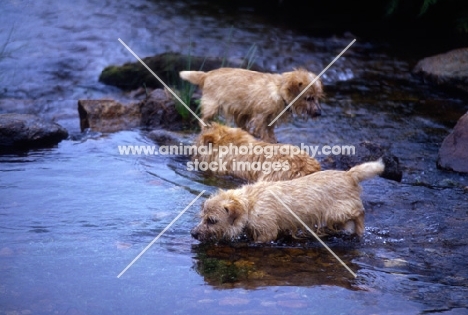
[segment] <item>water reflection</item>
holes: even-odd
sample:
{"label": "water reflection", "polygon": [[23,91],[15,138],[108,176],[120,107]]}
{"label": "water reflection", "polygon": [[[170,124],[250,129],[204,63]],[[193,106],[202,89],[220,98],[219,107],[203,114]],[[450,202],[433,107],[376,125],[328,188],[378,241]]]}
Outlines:
{"label": "water reflection", "polygon": [[[303,247],[292,247],[288,246],[282,247],[273,246],[255,245],[244,243],[229,244],[202,244],[192,246],[192,251],[195,255],[195,263],[193,268],[204,278],[205,282],[216,288],[228,289],[235,288],[254,289],[267,286],[310,286],[331,285],[353,290],[357,288],[353,287],[354,277],[326,250],[318,247],[319,245]],[[354,250],[347,248],[333,248],[336,254],[356,273],[360,268],[351,261],[357,255]]]}

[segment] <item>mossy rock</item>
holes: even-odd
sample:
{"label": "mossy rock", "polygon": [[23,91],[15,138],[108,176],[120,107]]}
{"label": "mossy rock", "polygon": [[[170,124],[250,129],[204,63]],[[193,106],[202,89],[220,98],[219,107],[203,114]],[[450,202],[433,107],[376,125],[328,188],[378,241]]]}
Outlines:
{"label": "mossy rock", "polygon": [[[197,70],[208,71],[222,67],[223,65],[233,67],[246,68],[247,61],[241,62],[230,61],[226,62],[221,58],[212,58],[182,55],[183,54],[168,52],[151,57],[147,57],[142,59],[149,68],[165,83],[170,86],[178,86],[181,80],[178,73],[184,70]],[[99,81],[109,85],[115,86],[125,90],[132,90],[145,86],[149,88],[162,88],[163,86],[141,63],[137,61],[118,66],[112,65],[105,68],[99,77]],[[262,68],[255,64],[249,69],[262,72]]]}

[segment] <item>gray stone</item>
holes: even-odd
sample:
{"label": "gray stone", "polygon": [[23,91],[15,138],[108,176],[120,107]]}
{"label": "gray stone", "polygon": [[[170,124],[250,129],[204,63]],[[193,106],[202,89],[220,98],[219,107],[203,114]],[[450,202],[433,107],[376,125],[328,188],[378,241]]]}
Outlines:
{"label": "gray stone", "polygon": [[68,138],[68,131],[61,126],[55,123],[47,121],[38,116],[30,114],[18,114],[13,113],[9,114],[0,114],[0,146],[4,146],[37,147],[43,147],[57,144],[62,140]]}
{"label": "gray stone", "polygon": [[468,48],[461,48],[459,49],[453,50],[446,53],[424,58],[418,62],[413,71],[416,74],[420,75],[425,79],[438,85],[439,85],[451,88],[456,88],[468,93]]}
{"label": "gray stone", "polygon": [[452,132],[443,140],[438,156],[437,166],[441,168],[458,172],[468,173],[468,112],[459,119]]}

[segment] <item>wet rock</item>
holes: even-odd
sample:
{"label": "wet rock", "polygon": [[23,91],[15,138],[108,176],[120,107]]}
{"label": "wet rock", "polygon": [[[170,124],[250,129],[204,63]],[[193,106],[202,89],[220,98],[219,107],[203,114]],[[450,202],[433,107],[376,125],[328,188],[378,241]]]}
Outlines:
{"label": "wet rock", "polygon": [[[161,89],[155,89],[147,98],[139,103],[139,105],[141,112],[141,125],[150,128],[162,128],[168,130],[179,130],[196,128],[198,124],[195,117],[181,104],[177,103],[169,93]],[[194,104],[190,104],[190,108],[194,111],[196,106]]]}
{"label": "wet rock", "polygon": [[382,158],[385,165],[385,170],[381,177],[399,182],[402,180],[402,172],[399,161],[399,158],[393,155],[390,151],[390,147],[371,142],[365,141],[353,146],[355,147],[355,154],[347,155],[329,155],[322,163],[324,168],[333,169],[347,170],[354,166],[365,162],[379,160],[377,159]]}
{"label": "wet rock", "polygon": [[137,103],[127,104],[122,104],[113,100],[78,100],[78,110],[80,118],[80,127],[82,131],[89,128],[94,131],[103,132],[114,132],[122,130],[131,129],[140,126],[141,117],[140,108]]}
{"label": "wet rock", "polygon": [[414,68],[413,72],[436,84],[452,88],[456,88],[468,93],[468,48],[462,48],[447,52],[447,53],[437,55],[420,60]]}
{"label": "wet rock", "polygon": [[437,166],[441,168],[458,172],[468,173],[468,112],[460,118],[455,126],[453,131],[443,141],[438,156]]}
{"label": "wet rock", "polygon": [[193,134],[184,134],[172,131],[161,129],[153,130],[147,134],[147,137],[153,141],[157,144],[161,146],[174,146],[174,145],[178,146],[182,144],[185,145],[192,145],[194,140],[193,139]]}
{"label": "wet rock", "polygon": [[29,114],[0,114],[0,146],[5,147],[41,147],[53,145],[68,137],[68,131],[61,126],[55,123],[47,121],[35,115]]}
{"label": "wet rock", "polygon": [[152,140],[159,145],[178,145],[180,144],[180,140],[177,136],[166,130],[158,129],[160,130],[154,130],[150,132],[147,136]]}
{"label": "wet rock", "polygon": [[[127,104],[123,104],[113,100],[78,100],[78,110],[80,118],[80,126],[82,131],[89,128],[94,131],[101,132],[113,132],[141,127],[146,128],[161,128],[167,130],[176,130],[193,129],[198,128],[198,123],[195,117],[185,110],[179,107],[184,105],[176,104],[172,95],[161,89],[155,89],[143,101]],[[191,109],[194,111],[195,105]]]}
{"label": "wet rock", "polygon": [[[179,76],[180,71],[190,69],[208,71],[219,68],[224,64],[234,67],[246,68],[246,61],[240,62],[232,61],[227,63],[221,58],[208,58],[196,56],[189,56],[176,53],[168,52],[151,57],[147,57],[142,59],[148,67],[154,71],[159,78],[169,86],[177,85],[180,81]],[[121,66],[112,65],[105,68],[102,72],[99,78],[100,82],[118,87],[124,90],[131,90],[139,88],[143,86],[154,88],[162,88],[163,86],[138,60],[137,62],[127,63]],[[257,71],[262,71],[261,67],[254,64],[250,69]]]}

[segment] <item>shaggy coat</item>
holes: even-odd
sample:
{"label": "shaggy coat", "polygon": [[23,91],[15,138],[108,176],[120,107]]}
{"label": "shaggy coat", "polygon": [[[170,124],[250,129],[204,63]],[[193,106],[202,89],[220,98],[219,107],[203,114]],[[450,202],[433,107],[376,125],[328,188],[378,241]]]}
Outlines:
{"label": "shaggy coat", "polygon": [[[228,121],[233,121],[239,127],[267,142],[277,143],[274,133],[274,124],[267,126],[318,76],[303,69],[299,69],[281,74],[262,73],[243,69],[229,68],[222,68],[208,72],[194,71],[180,71],[180,77],[200,87],[202,91],[201,105],[202,119],[206,123],[212,120],[219,114],[223,115]],[[294,102],[290,109],[281,115],[277,122],[285,121],[290,116],[290,112],[305,118],[319,116],[321,112],[319,101],[323,96],[323,89],[321,81],[317,79],[312,86],[307,89],[301,97]]]}
{"label": "shaggy coat", "polygon": [[361,237],[364,231],[364,210],[360,195],[361,191],[360,182],[380,174],[384,171],[384,163],[380,160],[375,162],[369,162],[354,167],[347,171],[323,171],[289,181],[269,182],[260,182],[232,190],[220,191],[205,201],[201,214],[201,222],[191,232],[193,237],[201,241],[231,240],[240,236],[245,235],[254,241],[263,243],[276,240],[280,233],[288,233],[294,236],[299,229],[304,230],[300,223],[292,215],[289,211],[274,195],[278,197],[316,233],[323,236],[322,229],[334,231],[346,229],[348,233],[356,234]]}
{"label": "shaggy coat", "polygon": [[[318,161],[307,154],[298,147],[286,144],[273,144],[257,140],[247,132],[237,128],[232,128],[216,123],[212,123],[212,125],[204,129],[198,137],[196,141],[196,147],[206,146],[212,146],[212,152],[208,154],[195,153],[191,159],[209,163],[213,162],[222,163],[225,167],[220,167],[212,173],[219,175],[231,175],[251,182],[255,182],[260,180],[269,181],[289,180],[295,178],[302,177],[320,171],[321,167]],[[250,154],[235,154],[235,150],[243,146],[262,150],[265,154],[255,154],[255,150]],[[221,153],[220,147],[228,148],[231,147],[233,152],[226,154]]]}

